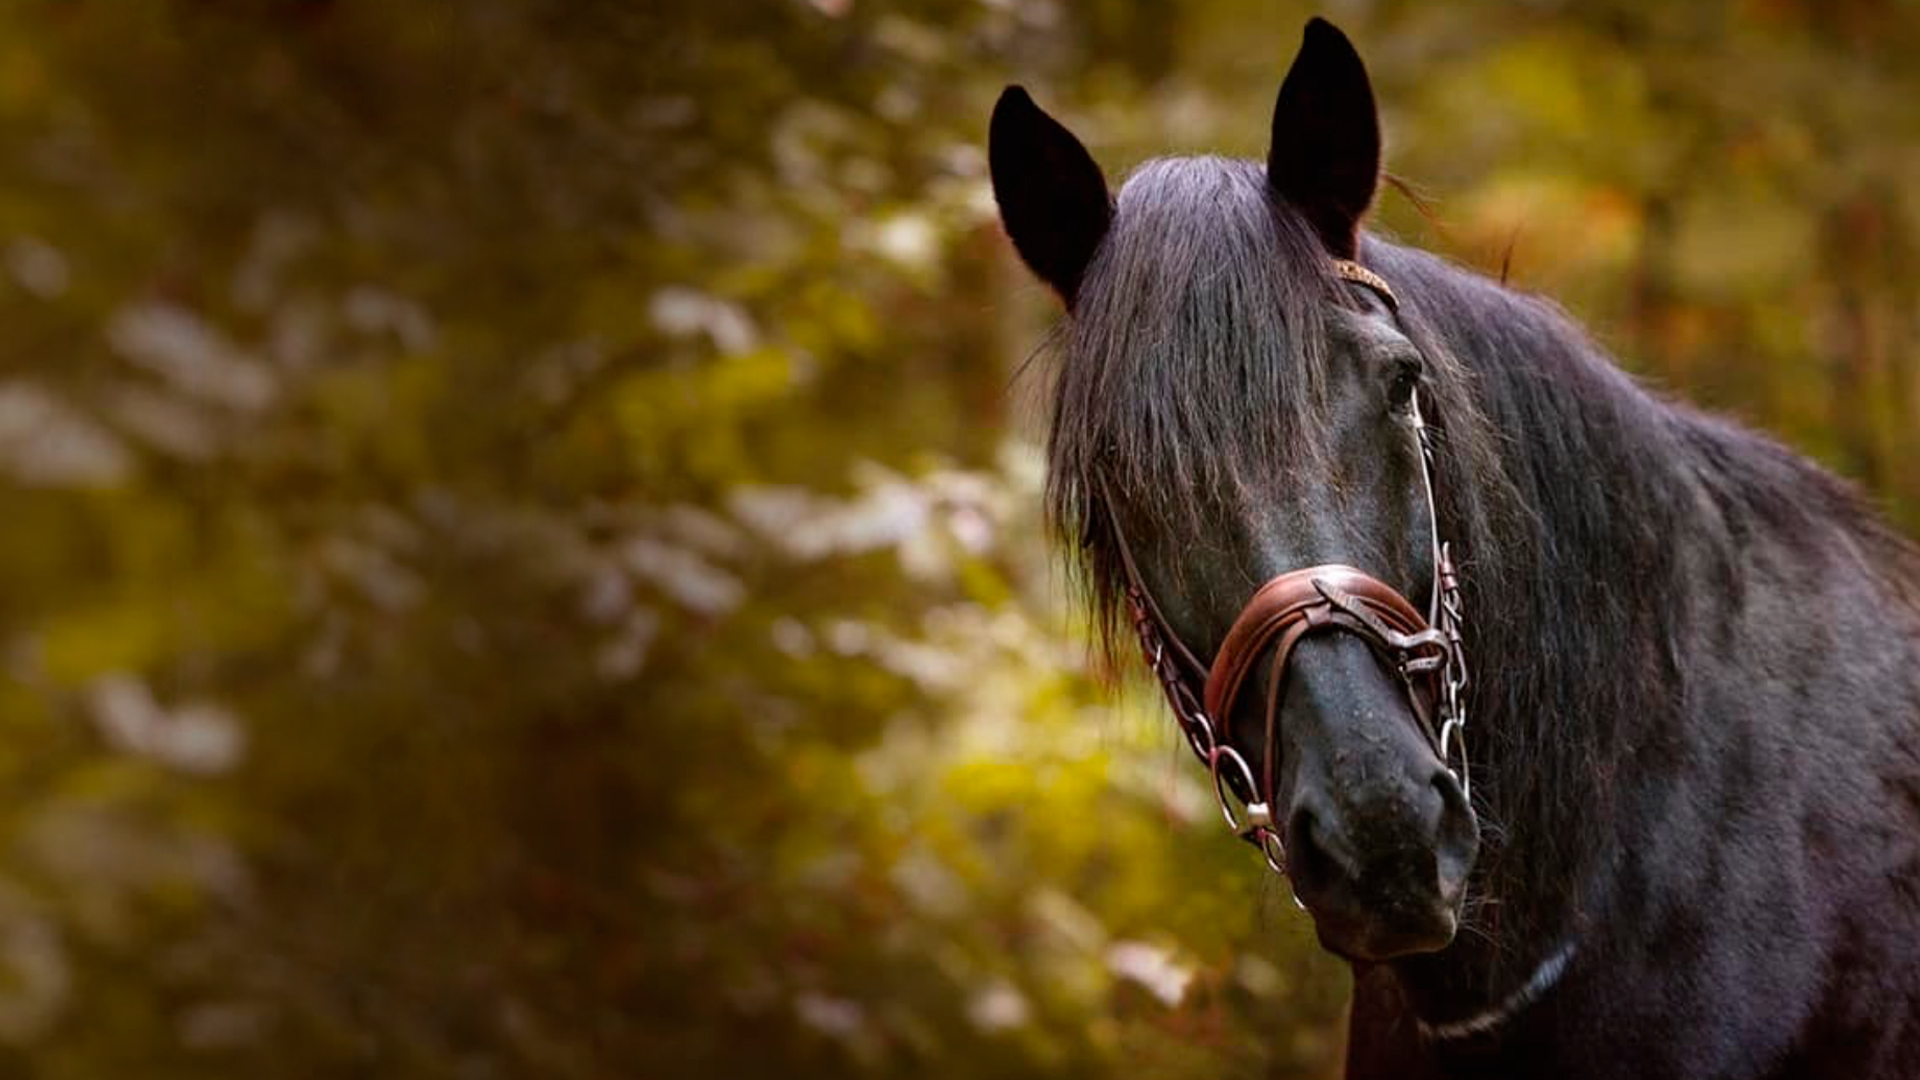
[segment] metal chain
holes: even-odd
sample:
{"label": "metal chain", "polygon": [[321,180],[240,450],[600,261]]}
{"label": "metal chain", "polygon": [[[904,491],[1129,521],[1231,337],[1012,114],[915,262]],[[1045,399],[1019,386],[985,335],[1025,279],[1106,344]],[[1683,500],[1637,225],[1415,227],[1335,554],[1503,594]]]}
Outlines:
{"label": "metal chain", "polygon": [[[1269,868],[1277,874],[1286,875],[1286,851],[1270,806],[1263,796],[1249,764],[1237,750],[1217,738],[1213,722],[1176,666],[1140,587],[1129,583],[1127,596],[1132,618],[1142,646],[1144,658],[1159,682],[1191,750],[1209,771],[1221,816],[1237,835],[1260,850]],[[1245,796],[1232,788],[1238,781]],[[1242,809],[1235,811],[1234,802],[1240,801]]]}
{"label": "metal chain", "polygon": [[[1439,511],[1432,475],[1437,471],[1432,429],[1424,422],[1417,389],[1409,402],[1420,458],[1422,484],[1429,513],[1433,574],[1429,622],[1441,634],[1444,644],[1438,705],[1440,722],[1439,747],[1441,762],[1459,781],[1464,799],[1471,803],[1470,773],[1466,743],[1467,714],[1463,698],[1469,680],[1464,643],[1465,615],[1458,574],[1452,559],[1451,544],[1441,539],[1438,523]],[[1459,762],[1457,770],[1450,762],[1457,747]]]}

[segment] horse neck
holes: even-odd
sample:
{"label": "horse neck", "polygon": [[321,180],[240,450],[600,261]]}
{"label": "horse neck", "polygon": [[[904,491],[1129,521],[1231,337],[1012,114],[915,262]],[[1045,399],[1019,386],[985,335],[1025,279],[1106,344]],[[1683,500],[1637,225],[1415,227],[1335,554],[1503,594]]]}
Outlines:
{"label": "horse neck", "polygon": [[1464,939],[1453,964],[1423,964],[1429,982],[1493,997],[1506,993],[1579,932],[1594,864],[1608,858],[1613,780],[1640,734],[1674,716],[1684,668],[1686,622],[1704,585],[1688,572],[1719,557],[1686,545],[1707,542],[1685,526],[1698,497],[1697,468],[1677,413],[1634,383],[1551,307],[1476,279],[1437,282],[1454,292],[1426,305],[1435,334],[1466,370],[1490,448],[1470,462],[1460,446],[1448,466],[1468,484],[1473,523],[1456,522],[1467,535],[1465,577],[1474,678],[1472,727],[1479,808],[1489,829],[1479,886],[1481,905],[1469,914],[1479,938]]}
{"label": "horse neck", "polygon": [[[1876,668],[1860,677],[1911,689],[1920,560],[1846,485],[1768,438],[1667,402],[1642,388],[1551,307],[1454,270],[1416,263],[1403,269],[1437,292],[1427,304],[1437,335],[1470,373],[1473,399],[1495,445],[1491,475],[1470,476],[1470,485],[1510,488],[1515,507],[1485,512],[1465,567],[1476,678],[1473,700],[1477,791],[1492,841],[1484,861],[1480,943],[1465,939],[1456,957],[1409,965],[1422,985],[1500,996],[1566,945],[1607,920],[1615,873],[1651,788],[1693,781],[1672,778],[1680,761],[1720,768],[1722,742],[1770,716],[1765,686],[1742,698],[1741,683],[1769,678],[1747,659],[1785,639],[1874,641]],[[1765,703],[1766,708],[1727,708],[1728,701]],[[1865,664],[1856,643],[1848,662]]]}

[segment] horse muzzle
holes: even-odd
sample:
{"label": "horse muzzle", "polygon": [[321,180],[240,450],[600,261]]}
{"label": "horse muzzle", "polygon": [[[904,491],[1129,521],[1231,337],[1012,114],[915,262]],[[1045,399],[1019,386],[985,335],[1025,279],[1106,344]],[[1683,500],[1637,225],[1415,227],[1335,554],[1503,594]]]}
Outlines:
{"label": "horse muzzle", "polygon": [[1336,762],[1304,760],[1295,781],[1285,827],[1289,871],[1297,898],[1313,917],[1323,946],[1350,960],[1379,961],[1446,948],[1457,931],[1467,877],[1478,849],[1478,825],[1452,773],[1434,763],[1423,748],[1403,743],[1387,753],[1344,776]]}
{"label": "horse muzzle", "polygon": [[1289,803],[1277,824],[1296,896],[1314,917],[1324,944],[1343,956],[1371,961],[1444,948],[1454,937],[1468,870],[1477,852],[1478,830],[1461,778],[1447,764],[1441,700],[1454,645],[1393,588],[1352,567],[1323,565],[1279,575],[1256,592],[1230,630],[1211,668],[1205,690],[1205,711],[1226,723],[1243,712],[1241,699],[1262,683],[1253,674],[1265,665],[1262,750],[1256,785],[1269,798],[1281,795],[1279,714],[1289,710],[1297,730],[1314,736],[1295,739],[1300,760],[1289,762]]}

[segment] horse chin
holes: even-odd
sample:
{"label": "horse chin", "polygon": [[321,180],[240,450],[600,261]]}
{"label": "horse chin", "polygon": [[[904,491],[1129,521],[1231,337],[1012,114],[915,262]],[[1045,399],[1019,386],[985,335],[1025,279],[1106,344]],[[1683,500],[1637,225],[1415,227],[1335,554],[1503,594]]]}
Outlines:
{"label": "horse chin", "polygon": [[1458,917],[1452,906],[1436,906],[1431,911],[1410,917],[1404,912],[1394,919],[1346,918],[1312,911],[1318,938],[1324,949],[1352,963],[1378,963],[1405,957],[1439,952],[1451,944],[1458,930]]}

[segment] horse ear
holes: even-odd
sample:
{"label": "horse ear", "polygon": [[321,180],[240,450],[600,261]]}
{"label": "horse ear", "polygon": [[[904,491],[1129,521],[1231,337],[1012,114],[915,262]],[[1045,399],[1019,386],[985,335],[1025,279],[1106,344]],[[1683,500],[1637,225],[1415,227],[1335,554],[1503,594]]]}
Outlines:
{"label": "horse ear", "polygon": [[1306,25],[1301,48],[1282,84],[1276,102],[1267,177],[1274,191],[1306,216],[1335,258],[1352,258],[1356,252],[1358,225],[1375,195],[1380,167],[1380,133],[1375,101],[1365,67],[1345,34],[1317,16]]}
{"label": "horse ear", "polygon": [[1006,232],[1026,264],[1071,306],[1082,276],[1111,222],[1112,206],[1103,175],[1082,144],[1063,126],[1039,108],[1020,86],[1006,87],[994,108],[989,131],[989,162],[993,188]]}

